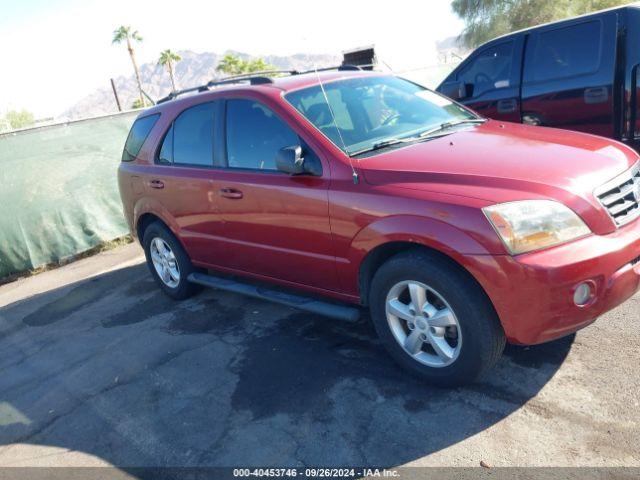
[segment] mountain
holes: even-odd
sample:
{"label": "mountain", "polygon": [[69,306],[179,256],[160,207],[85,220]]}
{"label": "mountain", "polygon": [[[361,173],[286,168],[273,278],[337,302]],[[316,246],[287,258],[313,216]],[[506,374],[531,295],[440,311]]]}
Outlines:
{"label": "mountain", "polygon": [[436,42],[436,48],[438,55],[438,60],[440,64],[454,63],[458,63],[468,56],[472,50],[465,46],[462,42],[459,36],[452,36]]}
{"label": "mountain", "polygon": [[[211,52],[199,53],[187,50],[178,52],[183,59],[175,65],[175,73],[176,87],[180,89],[204,84],[212,79],[220,77],[220,73],[216,71],[216,67],[224,55]],[[112,90],[107,79],[106,86],[98,89],[81,100],[61,115],[59,119],[70,120],[117,112],[117,107]],[[273,65],[279,69],[288,70],[294,69],[303,70],[338,65],[342,61],[341,57],[333,55],[318,55],[296,54],[289,56],[278,56],[270,55],[262,57],[266,62]],[[152,63],[145,63],[140,66],[140,72],[143,89],[149,96],[155,100],[163,97],[169,93],[171,89],[169,76],[165,68]],[[120,76],[114,80],[122,108],[126,110],[130,109],[132,104],[138,97],[137,87],[134,75],[128,76]],[[232,53],[246,60],[254,57],[244,53],[231,51],[225,53]]]}

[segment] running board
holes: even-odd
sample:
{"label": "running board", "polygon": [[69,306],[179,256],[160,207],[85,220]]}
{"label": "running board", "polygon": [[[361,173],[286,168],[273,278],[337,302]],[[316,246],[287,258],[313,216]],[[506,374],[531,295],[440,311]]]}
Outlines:
{"label": "running board", "polygon": [[187,277],[190,282],[217,289],[233,292],[295,308],[317,314],[341,320],[353,322],[357,321],[360,315],[360,311],[356,308],[331,303],[300,295],[283,292],[236,281],[207,274],[198,272],[194,272]]}

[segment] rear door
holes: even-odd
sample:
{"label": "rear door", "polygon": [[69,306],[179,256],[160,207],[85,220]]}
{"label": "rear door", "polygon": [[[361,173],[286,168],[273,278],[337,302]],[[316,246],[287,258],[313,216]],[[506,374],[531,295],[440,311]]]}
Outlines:
{"label": "rear door", "polygon": [[613,85],[615,70],[617,19],[616,11],[541,28],[530,33],[526,44],[522,96],[522,115],[524,123],[569,129],[610,137],[614,137],[613,94]]}
{"label": "rear door", "polygon": [[523,44],[522,36],[508,37],[502,41],[497,41],[476,51],[459,68],[439,89],[446,94],[448,90],[462,84],[466,90],[467,97],[457,100],[483,116],[506,121],[521,122],[519,97],[520,91],[521,63]]}
{"label": "rear door", "polygon": [[218,197],[213,181],[215,177],[214,160],[214,134],[217,102],[208,102],[192,106],[181,112],[167,128],[152,167],[145,174],[145,185],[149,196],[159,202],[162,207],[173,219],[177,225],[180,239],[185,246],[191,259],[197,263],[210,263],[222,254],[224,246],[219,240],[223,228],[218,208]]}

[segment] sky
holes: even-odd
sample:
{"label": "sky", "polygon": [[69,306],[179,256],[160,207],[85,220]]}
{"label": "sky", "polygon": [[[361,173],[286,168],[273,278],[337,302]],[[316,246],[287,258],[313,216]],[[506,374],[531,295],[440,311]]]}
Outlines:
{"label": "sky", "polygon": [[316,2],[305,0],[247,0],[209,1],[183,0],[167,2],[160,0],[0,0],[0,49],[3,59],[0,77],[0,116],[10,109],[27,109],[40,118],[58,115],[98,87],[109,87],[109,78],[133,74],[130,60],[124,45],[111,45],[112,33],[119,25],[131,25],[140,32],[145,41],[135,47],[138,64],[157,60],[159,52],[165,49],[223,53],[226,49],[240,51],[255,55],[287,55],[297,53],[326,53],[340,55],[343,50],[374,44],[379,58],[396,71],[436,64],[435,42],[459,33],[464,25],[451,11],[450,0],[397,0],[393,1],[327,0]]}

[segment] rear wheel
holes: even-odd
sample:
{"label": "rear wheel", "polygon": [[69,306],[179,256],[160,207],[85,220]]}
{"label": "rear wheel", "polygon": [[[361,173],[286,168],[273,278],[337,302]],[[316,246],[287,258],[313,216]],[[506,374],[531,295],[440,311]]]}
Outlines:
{"label": "rear wheel", "polygon": [[472,382],[480,378],[495,364],[504,349],[505,337],[493,307],[480,288],[460,267],[442,256],[428,252],[410,252],[394,256],[375,273],[370,294],[371,315],[377,332],[392,357],[405,368],[435,384],[451,386]]}
{"label": "rear wheel", "polygon": [[154,222],[145,229],[143,236],[143,245],[148,266],[152,275],[160,287],[166,294],[175,299],[185,299],[191,296],[199,290],[199,286],[188,281],[188,276],[196,270],[183,248],[170,230],[160,222]]}

